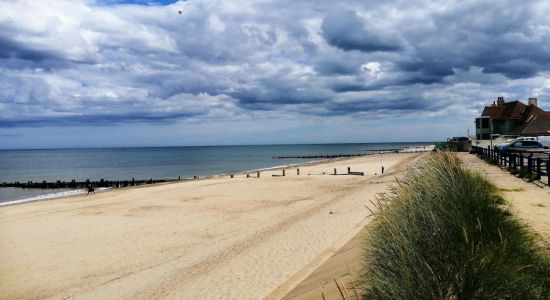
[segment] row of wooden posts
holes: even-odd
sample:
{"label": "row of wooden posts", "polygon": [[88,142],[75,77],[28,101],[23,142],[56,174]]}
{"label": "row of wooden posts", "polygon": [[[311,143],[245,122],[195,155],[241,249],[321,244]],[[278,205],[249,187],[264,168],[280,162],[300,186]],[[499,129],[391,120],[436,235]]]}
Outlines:
{"label": "row of wooden posts", "polygon": [[[351,171],[351,167],[347,167],[347,173],[342,174],[338,174],[337,169],[338,168],[334,168],[333,171],[332,175],[353,175],[364,176],[364,172],[359,172]],[[279,177],[286,176],[286,170],[282,168],[282,173],[280,174],[272,174],[273,177]],[[260,178],[260,171],[256,171],[256,178]],[[300,170],[298,167],[296,170],[296,175],[300,175]],[[248,174],[247,172],[246,177],[248,178],[252,177],[249,172]],[[235,174],[231,174],[229,178],[234,178]]]}
{"label": "row of wooden posts", "polygon": [[546,184],[550,185],[550,176],[548,176],[548,172],[550,169],[550,155],[548,158],[539,156],[543,153],[530,152],[528,151],[522,151],[506,152],[495,149],[473,146],[472,151],[477,155],[485,159],[502,166],[511,171],[513,170],[525,173],[528,175],[532,175],[536,180],[541,180],[543,176],[547,176]]}
{"label": "row of wooden posts", "polygon": [[[149,184],[172,182],[181,181],[181,176],[176,179],[159,179],[137,180],[134,178],[131,180],[111,180],[101,179],[98,181],[92,181],[88,179],[84,181],[78,181],[74,180],[68,181],[64,181],[58,180],[54,182],[49,182],[45,181],[39,182],[34,181],[22,182],[17,181],[15,182],[5,182],[0,184],[0,187],[36,188],[43,189],[58,189],[63,188],[72,189],[76,189],[92,187],[101,188],[119,188],[133,186],[139,186]],[[194,180],[199,177],[194,176]]]}
{"label": "row of wooden posts", "polygon": [[[88,179],[81,181],[72,180],[67,182],[59,180],[55,182],[49,182],[45,181],[39,182],[32,181],[24,182],[5,182],[0,184],[0,187],[36,188],[43,189],[57,189],[61,188],[76,189],[92,187],[99,188],[119,188],[133,186],[138,186],[150,184],[172,182],[186,180],[190,180],[179,177],[176,179],[159,179],[137,180],[133,177],[132,180],[111,180],[101,179],[98,181],[92,181]],[[364,172],[353,172],[349,166],[347,169],[347,173],[343,174],[338,174],[335,167],[332,175],[355,175],[364,176]],[[286,170],[282,169],[282,174],[272,174],[273,177],[286,176]],[[296,168],[296,174],[300,176],[300,169]],[[260,178],[260,171],[256,171],[256,177]],[[246,177],[248,178],[252,177],[250,173],[246,173]],[[199,176],[193,176],[194,180],[199,179]],[[231,174],[229,178],[234,178],[235,174]]]}

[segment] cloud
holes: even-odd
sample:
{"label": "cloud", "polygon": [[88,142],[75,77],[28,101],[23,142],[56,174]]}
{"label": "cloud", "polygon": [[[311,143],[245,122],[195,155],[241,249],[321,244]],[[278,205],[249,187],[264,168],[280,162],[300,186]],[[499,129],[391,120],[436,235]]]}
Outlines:
{"label": "cloud", "polygon": [[[161,1],[41,1],[0,1],[0,127],[49,126],[71,126],[79,124],[159,124],[206,120],[263,118],[272,113],[292,115],[362,118],[372,116],[391,119],[390,115],[428,116],[445,113],[472,115],[474,110],[500,93],[517,98],[546,95],[550,65],[550,6],[542,1],[462,1],[388,1],[381,4],[377,1],[224,1],[219,0]],[[467,87],[472,92],[466,95],[459,89]]]}
{"label": "cloud", "polygon": [[322,28],[323,36],[330,45],[334,46],[346,51],[357,50],[366,52],[381,51],[399,51],[402,47],[400,41],[389,32],[383,32],[369,24],[359,17],[355,11],[351,10],[342,10],[328,15],[323,19]]}

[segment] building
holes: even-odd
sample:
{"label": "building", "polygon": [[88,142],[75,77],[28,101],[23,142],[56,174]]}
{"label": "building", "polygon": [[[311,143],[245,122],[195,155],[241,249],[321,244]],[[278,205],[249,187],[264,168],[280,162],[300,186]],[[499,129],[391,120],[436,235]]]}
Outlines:
{"label": "building", "polygon": [[501,139],[511,138],[519,136],[531,136],[550,135],[550,112],[547,112],[538,107],[537,98],[529,98],[527,105],[518,100],[514,101],[506,102],[501,95],[492,105],[485,107],[480,117],[476,118],[475,122],[476,126],[476,140],[491,140],[497,137]]}

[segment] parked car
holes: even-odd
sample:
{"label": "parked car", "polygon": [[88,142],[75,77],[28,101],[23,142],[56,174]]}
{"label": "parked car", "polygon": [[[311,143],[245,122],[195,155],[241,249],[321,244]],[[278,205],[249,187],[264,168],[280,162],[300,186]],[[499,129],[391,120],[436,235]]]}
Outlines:
{"label": "parked car", "polygon": [[509,151],[527,149],[531,149],[544,148],[544,146],[539,141],[533,140],[522,140],[518,141],[515,141],[511,143],[507,143],[499,145],[499,150],[504,151]]}
{"label": "parked car", "polygon": [[545,148],[550,148],[550,136],[539,136],[537,139],[543,146]]}
{"label": "parked car", "polygon": [[500,145],[495,146],[495,148],[500,148],[500,147],[508,144],[512,144],[519,141],[536,141],[539,139],[536,137],[532,136],[524,137],[526,136],[523,136],[519,137],[512,139],[509,140],[504,143],[498,144]]}
{"label": "parked car", "polygon": [[511,140],[505,143],[500,144],[494,147],[496,148],[500,148],[500,146],[503,146],[508,144],[512,144],[519,141],[538,141],[544,146],[542,147],[547,149],[550,148],[550,136],[522,136]]}

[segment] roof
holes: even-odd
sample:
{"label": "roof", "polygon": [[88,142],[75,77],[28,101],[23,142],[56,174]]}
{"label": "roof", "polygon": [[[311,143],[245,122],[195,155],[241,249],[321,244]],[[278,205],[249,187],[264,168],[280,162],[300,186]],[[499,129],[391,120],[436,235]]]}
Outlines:
{"label": "roof", "polygon": [[544,116],[538,115],[533,115],[527,122],[513,129],[511,133],[519,135],[531,135],[546,134],[550,134],[550,119]]}
{"label": "roof", "polygon": [[550,119],[550,112],[547,112],[534,105],[526,105],[521,102],[516,100],[514,101],[508,102],[501,106],[489,106],[485,107],[482,113],[482,116],[489,116],[493,119],[498,120],[502,120],[515,119],[525,121],[532,115],[542,116]]}
{"label": "roof", "polygon": [[482,116],[489,116],[493,119],[499,120],[510,119],[520,119],[526,108],[526,105],[521,102],[516,100],[516,101],[507,102],[502,106],[489,106],[485,107],[484,112],[483,110]]}
{"label": "roof", "polygon": [[494,105],[485,107],[482,113],[482,116],[488,116],[495,120],[517,120],[520,125],[519,125],[508,133],[506,134],[519,135],[537,135],[539,134],[550,135],[550,112],[547,112],[534,105],[526,105],[521,102],[516,100],[516,101],[507,102],[502,105]]}

